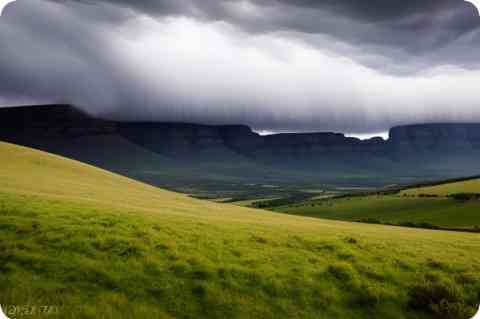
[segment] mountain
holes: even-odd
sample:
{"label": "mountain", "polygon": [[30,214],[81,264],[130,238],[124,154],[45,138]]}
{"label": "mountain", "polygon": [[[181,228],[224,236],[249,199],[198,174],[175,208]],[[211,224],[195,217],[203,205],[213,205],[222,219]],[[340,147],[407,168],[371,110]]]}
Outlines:
{"label": "mountain", "polygon": [[0,293],[2,306],[12,318],[24,308],[7,305],[30,305],[28,312],[34,318],[49,316],[63,318],[160,318],[265,318],[360,318],[470,318],[474,314],[478,299],[480,243],[476,234],[411,229],[313,219],[202,201],[147,185],[88,165],[36,150],[0,142]]}
{"label": "mountain", "polygon": [[319,184],[377,186],[479,174],[477,162],[480,157],[480,124],[429,124],[392,127],[388,141],[378,138],[363,140],[332,132],[280,134],[261,136],[244,125],[217,126],[183,123],[158,123],[122,122],[95,118],[69,105],[48,105],[8,108],[0,108],[0,140],[35,148],[75,159],[156,185],[187,192],[202,190],[234,190],[256,187],[286,187],[291,184],[306,187]]}

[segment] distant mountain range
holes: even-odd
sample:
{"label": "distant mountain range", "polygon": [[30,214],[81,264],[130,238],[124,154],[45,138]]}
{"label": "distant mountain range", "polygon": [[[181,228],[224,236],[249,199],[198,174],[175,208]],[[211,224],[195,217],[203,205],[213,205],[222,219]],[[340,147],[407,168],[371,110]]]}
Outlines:
{"label": "distant mountain range", "polygon": [[306,187],[322,184],[341,186],[377,186],[480,174],[480,124],[424,124],[395,127],[390,130],[390,138],[386,141],[381,138],[362,140],[337,133],[296,133],[261,136],[244,125],[215,126],[180,123],[160,123],[118,122],[95,118],[67,105],[44,105],[19,107],[0,108],[0,140],[43,150],[85,162],[160,186],[187,192],[237,189],[248,186],[278,187],[286,185],[296,185]]}

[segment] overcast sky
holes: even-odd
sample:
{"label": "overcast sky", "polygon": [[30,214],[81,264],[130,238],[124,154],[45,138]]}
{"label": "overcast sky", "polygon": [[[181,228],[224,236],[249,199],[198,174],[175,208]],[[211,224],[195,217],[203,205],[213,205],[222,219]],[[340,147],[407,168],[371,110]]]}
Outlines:
{"label": "overcast sky", "polygon": [[351,133],[367,133],[384,131],[394,125],[424,122],[480,122],[480,18],[475,6],[463,0],[270,0],[54,0],[18,0],[6,7],[0,20],[0,105],[44,103],[71,103],[97,115],[132,120],[183,121],[216,124],[243,123],[264,131],[339,131]]}

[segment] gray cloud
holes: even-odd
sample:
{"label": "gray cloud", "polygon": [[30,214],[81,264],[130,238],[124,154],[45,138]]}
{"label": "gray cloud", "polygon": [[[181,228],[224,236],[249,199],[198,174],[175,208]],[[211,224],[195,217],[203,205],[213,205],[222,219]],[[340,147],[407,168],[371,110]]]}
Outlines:
{"label": "gray cloud", "polygon": [[397,124],[438,121],[480,121],[475,84],[480,76],[476,69],[479,51],[478,15],[473,6],[460,0],[388,1],[369,1],[367,6],[359,1],[286,1],[260,0],[252,1],[220,0],[120,1],[71,1],[20,0],[8,7],[0,21],[0,103],[41,102],[73,103],[95,114],[131,120],[187,121],[219,124],[244,123],[265,130],[288,131],[331,130],[353,132],[381,131]]}
{"label": "gray cloud", "polygon": [[[117,0],[104,0],[104,2],[115,4],[158,17],[173,16],[187,16],[206,21],[224,21],[237,26],[250,33],[290,32],[312,45],[317,45],[323,49],[327,47],[335,52],[339,48],[314,39],[319,35],[331,37],[330,42],[342,41],[366,53],[352,54],[351,58],[373,67],[381,67],[385,70],[395,70],[395,66],[387,65],[380,66],[370,62],[364,55],[378,55],[384,57],[391,64],[409,64],[400,69],[406,72],[414,72],[418,69],[443,64],[452,63],[464,66],[477,66],[480,20],[477,9],[471,3],[461,0],[374,0],[370,1],[346,0],[252,0],[248,1],[238,0],[141,0],[137,1]],[[462,60],[452,56],[451,50],[462,54]],[[466,49],[470,54],[465,54]]]}

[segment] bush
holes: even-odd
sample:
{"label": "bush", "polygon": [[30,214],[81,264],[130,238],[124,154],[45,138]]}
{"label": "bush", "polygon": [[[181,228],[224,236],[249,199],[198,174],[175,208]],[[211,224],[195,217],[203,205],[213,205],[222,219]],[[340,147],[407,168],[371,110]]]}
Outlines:
{"label": "bush", "polygon": [[460,302],[451,303],[447,301],[443,301],[438,305],[433,305],[432,308],[433,312],[441,319],[459,319],[466,318],[464,319],[472,318],[475,312],[473,308]]}
{"label": "bush", "polygon": [[398,223],[399,226],[406,227],[415,228],[418,226],[413,222],[402,222]]}
{"label": "bush", "polygon": [[358,242],[358,240],[352,237],[347,237],[343,239],[346,241],[344,242],[351,244],[357,244]]}
{"label": "bush", "polygon": [[328,267],[328,271],[331,275],[337,279],[346,283],[351,282],[354,278],[356,274],[356,273],[353,267],[349,264],[340,262],[341,263],[336,263],[331,265]]}
{"label": "bush", "polygon": [[479,200],[480,198],[480,194],[476,193],[456,193],[458,194],[453,194],[448,197],[450,197],[458,201],[462,201]]}
{"label": "bush", "polygon": [[419,228],[434,229],[434,230],[439,229],[440,229],[440,227],[426,222],[420,222],[422,223],[418,223],[417,226]]}
{"label": "bush", "polygon": [[440,229],[440,227],[429,223],[427,222],[421,222],[417,223],[413,222],[408,222],[408,221],[406,222],[400,222],[399,221],[398,226],[414,228],[419,228],[436,230]]}
{"label": "bush", "polygon": [[374,286],[362,285],[356,292],[355,296],[352,301],[353,304],[364,307],[374,307],[387,298],[387,294],[384,288],[378,286]]}
{"label": "bush", "polygon": [[460,288],[453,283],[448,281],[439,281],[435,282],[429,281],[424,281],[409,288],[409,308],[429,313],[440,319],[455,319],[470,318],[474,313],[473,307],[471,307],[465,304],[465,299]]}

